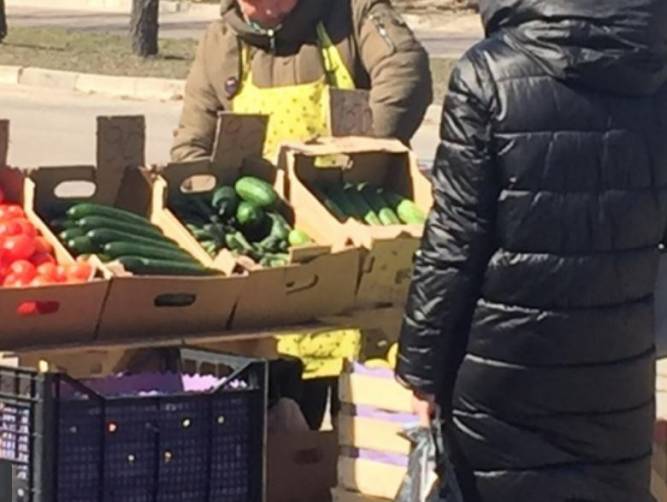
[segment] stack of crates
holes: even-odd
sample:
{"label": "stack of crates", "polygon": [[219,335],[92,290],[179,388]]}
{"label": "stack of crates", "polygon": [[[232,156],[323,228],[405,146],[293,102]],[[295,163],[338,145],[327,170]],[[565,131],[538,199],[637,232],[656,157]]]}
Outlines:
{"label": "stack of crates", "polygon": [[400,434],[404,429],[416,423],[416,418],[412,413],[412,394],[397,383],[391,370],[367,368],[360,364],[350,364],[341,377],[340,386],[341,409],[338,425],[340,449],[338,468],[338,486],[333,492],[333,502],[380,502],[393,500],[407,471],[410,443]]}

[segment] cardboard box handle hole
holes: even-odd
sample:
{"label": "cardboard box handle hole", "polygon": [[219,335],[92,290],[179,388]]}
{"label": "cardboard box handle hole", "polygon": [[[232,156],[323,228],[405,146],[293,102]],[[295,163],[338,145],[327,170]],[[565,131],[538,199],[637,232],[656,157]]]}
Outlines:
{"label": "cardboard box handle hole", "polygon": [[319,282],[319,276],[313,275],[307,280],[298,281],[294,280],[288,281],[285,285],[287,290],[287,294],[292,294],[302,292],[310,289],[315,287]]}
{"label": "cardboard box handle hole", "polygon": [[57,313],[60,308],[60,303],[55,301],[24,301],[17,308],[17,314],[22,317],[29,317],[41,315],[49,315]]}
{"label": "cardboard box handle hole", "polygon": [[58,184],[54,190],[54,195],[60,199],[90,199],[95,194],[97,186],[93,182],[82,180],[78,180],[76,181],[65,181]]}
{"label": "cardboard box handle hole", "polygon": [[154,306],[160,308],[180,308],[192,306],[195,302],[197,297],[195,294],[185,293],[165,293],[157,296],[154,301]]}
{"label": "cardboard box handle hole", "polygon": [[189,177],[182,182],[180,188],[181,192],[186,194],[197,193],[204,193],[209,192],[215,189],[217,184],[217,180],[214,176],[206,174],[202,174],[200,175],[194,175]]}

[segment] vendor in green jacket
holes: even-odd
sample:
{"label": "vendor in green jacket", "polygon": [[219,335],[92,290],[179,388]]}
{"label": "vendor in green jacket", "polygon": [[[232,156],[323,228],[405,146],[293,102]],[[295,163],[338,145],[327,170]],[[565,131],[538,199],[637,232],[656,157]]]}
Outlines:
{"label": "vendor in green jacket", "polygon": [[272,157],[281,142],[330,135],[328,116],[328,89],[369,89],[375,135],[382,137],[396,137],[407,143],[419,126],[432,99],[432,86],[427,54],[388,0],[222,0],[222,18],[210,25],[202,39],[187,81],[184,107],[172,150],[173,161],[181,161],[204,157],[211,153],[219,111],[264,114],[270,116],[265,155]]}
{"label": "vendor in green jacket", "polygon": [[[186,85],[184,107],[172,150],[173,161],[184,161],[211,156],[217,125],[217,116],[220,111],[269,115],[264,155],[268,160],[275,160],[281,142],[331,135],[329,117],[329,91],[333,88],[345,90],[368,89],[375,136],[397,138],[407,143],[418,128],[432,99],[432,83],[427,54],[388,0],[222,0],[222,18],[210,25],[202,39]],[[279,336],[278,348],[281,353],[298,357],[305,362],[305,377],[311,379],[306,388],[306,420],[316,429],[323,415],[326,394],[342,369],[342,360],[358,357],[362,336],[355,330]]]}

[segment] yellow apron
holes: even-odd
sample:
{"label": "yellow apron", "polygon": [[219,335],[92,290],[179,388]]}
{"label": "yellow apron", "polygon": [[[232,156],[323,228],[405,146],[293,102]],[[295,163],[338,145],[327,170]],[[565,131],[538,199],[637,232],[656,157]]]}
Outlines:
{"label": "yellow apron", "polygon": [[[348,90],[356,88],[353,79],[337,49],[326,32],[324,25],[318,24],[317,32],[326,75],[315,82],[274,88],[260,88],[253,83],[251,71],[249,48],[244,44],[241,51],[241,60],[243,72],[239,91],[232,101],[232,108],[235,113],[261,114],[269,116],[264,155],[268,160],[275,160],[281,143],[290,140],[303,141],[318,136],[330,136],[329,103],[329,91],[331,87]],[[283,334],[278,337],[278,349],[280,353],[300,358],[305,364],[305,378],[333,377],[340,375],[344,359],[357,360],[361,346],[361,334],[357,329],[319,332],[308,334]]]}

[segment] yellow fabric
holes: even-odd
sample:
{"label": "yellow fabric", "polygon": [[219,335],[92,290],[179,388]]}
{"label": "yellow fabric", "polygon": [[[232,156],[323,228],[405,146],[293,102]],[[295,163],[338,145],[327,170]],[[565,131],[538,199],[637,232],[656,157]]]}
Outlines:
{"label": "yellow fabric", "polygon": [[[233,112],[238,113],[260,114],[269,115],[267,135],[264,151],[265,158],[275,160],[281,143],[290,140],[304,141],[314,137],[331,135],[329,115],[329,91],[331,87],[348,90],[356,88],[353,79],[337,49],[321,23],[317,30],[326,76],[312,83],[272,88],[259,88],[254,84],[250,68],[250,58],[248,46],[242,46],[241,57],[243,75],[239,92],[232,102]],[[278,353],[297,357],[305,363],[304,378],[335,377],[341,373],[344,360],[357,360],[361,347],[361,333],[356,330],[342,330],[304,334],[281,334],[278,338]],[[327,159],[318,159],[317,165],[327,165]]]}
{"label": "yellow fabric", "polygon": [[291,140],[302,141],[319,136],[327,136],[331,135],[329,115],[329,89],[333,87],[348,90],[355,89],[354,81],[339,52],[320,23],[317,29],[324,65],[327,75],[311,83],[269,88],[260,88],[254,84],[250,67],[249,49],[246,44],[242,47],[241,54],[243,73],[238,94],[231,100],[234,113],[263,114],[269,116],[266,142],[264,148],[264,157],[270,160],[275,160],[281,143]]}

